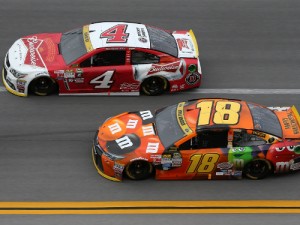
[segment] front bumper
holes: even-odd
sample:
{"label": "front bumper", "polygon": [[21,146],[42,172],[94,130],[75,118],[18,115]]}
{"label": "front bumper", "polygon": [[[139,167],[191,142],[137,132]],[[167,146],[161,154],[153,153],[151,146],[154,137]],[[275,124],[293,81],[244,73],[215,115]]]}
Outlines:
{"label": "front bumper", "polygon": [[107,166],[103,164],[103,159],[101,158],[105,157],[103,154],[95,149],[95,145],[93,145],[92,150],[92,155],[93,163],[96,169],[100,175],[109,180],[114,181],[121,181],[121,179],[116,178],[116,177],[105,174],[104,169],[105,171],[104,167]]}
{"label": "front bumper", "polygon": [[23,80],[19,80],[12,75],[10,73],[8,69],[7,67],[6,69],[5,63],[4,63],[2,71],[2,80],[4,85],[7,90],[8,91],[13,94],[21,97],[25,97],[27,96],[26,87],[22,88],[22,93],[18,87],[18,83],[20,83],[20,81],[24,83],[24,82],[26,83],[27,82]]}

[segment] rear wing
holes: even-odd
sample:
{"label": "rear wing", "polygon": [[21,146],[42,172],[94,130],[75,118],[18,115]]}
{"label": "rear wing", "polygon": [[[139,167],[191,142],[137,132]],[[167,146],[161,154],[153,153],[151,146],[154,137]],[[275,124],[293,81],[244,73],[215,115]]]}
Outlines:
{"label": "rear wing", "polygon": [[199,51],[198,46],[195,35],[194,34],[192,30],[186,31],[188,30],[183,30],[185,31],[174,31],[172,34],[176,41],[178,50],[178,57],[181,58],[198,58],[199,56]]}
{"label": "rear wing", "polygon": [[300,117],[299,113],[296,108],[294,104],[291,108],[292,113],[293,113],[297,123],[298,123],[298,127],[300,127]]}
{"label": "rear wing", "polygon": [[272,109],[277,116],[281,125],[283,134],[283,138],[289,138],[296,139],[300,139],[300,117],[299,113],[294,105],[291,107],[270,107],[268,108]]}

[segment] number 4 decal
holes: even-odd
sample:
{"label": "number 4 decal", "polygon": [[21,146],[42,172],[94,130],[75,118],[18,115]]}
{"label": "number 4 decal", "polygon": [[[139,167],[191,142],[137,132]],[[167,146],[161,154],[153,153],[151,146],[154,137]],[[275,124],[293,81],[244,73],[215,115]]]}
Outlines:
{"label": "number 4 decal", "polygon": [[129,33],[126,33],[127,25],[125,24],[119,24],[115,26],[108,29],[101,33],[100,38],[107,38],[106,43],[126,43],[129,36]]}
{"label": "number 4 decal", "polygon": [[90,84],[98,84],[100,85],[96,85],[95,88],[110,88],[112,83],[113,83],[112,77],[114,73],[114,71],[106,71],[106,72],[98,76],[90,81]]}

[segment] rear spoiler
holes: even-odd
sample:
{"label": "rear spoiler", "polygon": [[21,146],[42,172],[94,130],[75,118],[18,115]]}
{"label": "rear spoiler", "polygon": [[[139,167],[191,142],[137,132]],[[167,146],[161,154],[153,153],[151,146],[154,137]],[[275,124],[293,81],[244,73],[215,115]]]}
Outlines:
{"label": "rear spoiler", "polygon": [[191,38],[195,49],[196,57],[199,57],[199,53],[198,46],[194,33],[191,28],[189,31],[190,32],[188,32]]}
{"label": "rear spoiler", "polygon": [[295,118],[297,122],[299,127],[300,127],[300,117],[299,113],[296,108],[294,104],[291,108],[292,113],[293,113]]}
{"label": "rear spoiler", "polygon": [[276,114],[278,118],[282,128],[283,136],[284,138],[299,139],[300,137],[300,117],[299,113],[294,105],[290,107],[267,107],[270,109]]}

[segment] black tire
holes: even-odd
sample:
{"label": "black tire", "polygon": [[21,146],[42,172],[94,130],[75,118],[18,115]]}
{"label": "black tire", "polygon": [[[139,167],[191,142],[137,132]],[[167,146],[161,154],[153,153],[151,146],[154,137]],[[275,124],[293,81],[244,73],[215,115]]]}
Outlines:
{"label": "black tire", "polygon": [[54,80],[47,77],[40,77],[32,81],[29,88],[32,93],[36,95],[43,96],[49,95],[53,93],[57,90],[57,85],[55,81]]}
{"label": "black tire", "polygon": [[161,95],[167,88],[168,84],[166,80],[166,79],[160,77],[154,76],[155,77],[151,77],[144,80],[141,85],[141,89],[144,94],[153,96],[157,95]]}
{"label": "black tire", "polygon": [[247,164],[246,165],[243,170],[244,175],[248,178],[255,180],[260,179],[262,179],[266,177],[270,174],[272,170],[272,166],[271,164],[268,160],[262,159],[255,159],[253,160]]}
{"label": "black tire", "polygon": [[125,169],[125,174],[126,172],[127,177],[133,180],[141,180],[149,178],[152,175],[153,171],[153,165],[150,163],[146,161],[142,160],[135,160],[137,161],[133,161],[128,164]]}

